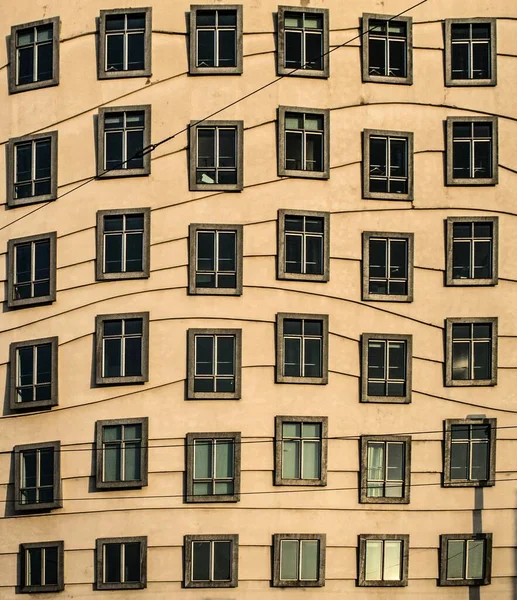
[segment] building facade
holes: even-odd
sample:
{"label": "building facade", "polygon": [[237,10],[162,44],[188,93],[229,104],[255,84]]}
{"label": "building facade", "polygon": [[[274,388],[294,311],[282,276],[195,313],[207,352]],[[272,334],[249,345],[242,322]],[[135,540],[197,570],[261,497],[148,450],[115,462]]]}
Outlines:
{"label": "building facade", "polygon": [[284,7],[270,0],[190,5],[187,1],[76,2],[19,0],[1,14],[5,43],[0,51],[1,139],[5,152],[0,167],[6,190],[0,228],[4,289],[0,368],[6,391],[0,425],[0,497],[1,507],[0,597],[7,600],[27,592],[62,598],[300,598],[422,598],[508,600],[517,597],[516,527],[517,354],[514,185],[517,172],[516,11],[511,0],[458,2],[298,0]]}

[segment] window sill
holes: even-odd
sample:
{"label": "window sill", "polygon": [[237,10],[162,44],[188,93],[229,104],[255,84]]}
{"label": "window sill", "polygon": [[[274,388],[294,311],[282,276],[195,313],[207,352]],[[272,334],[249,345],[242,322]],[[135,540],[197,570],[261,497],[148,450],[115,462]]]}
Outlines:
{"label": "window sill", "polygon": [[98,80],[116,79],[133,78],[142,77],[146,77],[150,78],[152,75],[151,69],[149,67],[148,69],[119,71],[98,71]]}
{"label": "window sill", "polygon": [[46,81],[33,82],[25,84],[15,84],[9,86],[9,94],[13,94],[50,87],[56,86],[59,84],[59,80],[56,78],[45,80]]}

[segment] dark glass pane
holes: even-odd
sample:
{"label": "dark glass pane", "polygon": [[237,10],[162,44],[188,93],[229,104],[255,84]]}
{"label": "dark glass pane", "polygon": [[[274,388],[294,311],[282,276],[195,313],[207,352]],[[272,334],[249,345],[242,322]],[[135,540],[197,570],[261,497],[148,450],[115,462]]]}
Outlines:
{"label": "dark glass pane", "polygon": [[406,395],[405,394],[405,383],[401,382],[389,382],[387,385],[387,395],[390,396],[394,396],[398,397]]}
{"label": "dark glass pane", "polygon": [[42,383],[46,383],[51,381],[51,344],[46,344],[37,347],[37,375],[36,382],[40,384]]}
{"label": "dark glass pane", "polygon": [[369,64],[368,66],[370,75],[385,76],[386,74],[386,41],[382,39],[375,39],[370,37],[368,44],[369,44]]}
{"label": "dark glass pane", "polygon": [[21,198],[25,198],[30,197],[33,195],[32,190],[32,186],[29,182],[29,184],[17,185],[15,185],[15,197],[19,199]]}
{"label": "dark glass pane", "polygon": [[216,383],[215,392],[233,392],[235,389],[235,381],[233,377],[229,378],[216,378]]}
{"label": "dark glass pane", "polygon": [[231,542],[214,542],[214,581],[227,581],[231,579]]}
{"label": "dark glass pane", "polygon": [[196,352],[196,375],[210,375],[214,374],[214,338],[210,336],[196,336],[195,340]]}
{"label": "dark glass pane", "polygon": [[125,553],[124,578],[126,582],[139,582],[141,577],[140,572],[140,543],[138,542],[125,543]]}
{"label": "dark glass pane", "polygon": [[51,398],[51,386],[49,385],[39,385],[36,389],[36,395],[35,400],[38,401],[50,400]]}
{"label": "dark glass pane", "polygon": [[53,52],[52,43],[46,43],[38,46],[38,54],[37,77],[37,81],[42,81],[52,79],[52,64]]}
{"label": "dark glass pane", "polygon": [[131,272],[142,271],[143,267],[143,233],[134,233],[126,236],[126,271]]}
{"label": "dark glass pane", "polygon": [[405,342],[390,342],[388,348],[388,352],[389,370],[388,375],[389,379],[405,379],[405,364],[406,346]]}
{"label": "dark glass pane", "polygon": [[218,267],[219,271],[236,271],[236,234],[233,232],[220,232],[218,235],[219,246]]}
{"label": "dark glass pane", "polygon": [[111,16],[106,16],[106,31],[120,30],[124,30],[124,15],[113,15]]}
{"label": "dark glass pane", "polygon": [[469,79],[469,43],[461,43],[459,44],[452,44],[452,79]]}
{"label": "dark glass pane", "polygon": [[481,142],[477,141],[474,146],[474,178],[488,178],[492,177],[491,152],[491,141]]}
{"label": "dark glass pane", "polygon": [[126,221],[126,230],[134,231],[143,230],[144,228],[144,218],[142,214],[128,214],[125,219]]}
{"label": "dark glass pane", "polygon": [[483,380],[491,378],[491,342],[478,342],[474,344],[474,379],[479,379]]}
{"label": "dark glass pane", "polygon": [[[197,273],[196,276],[196,287],[205,288],[212,288],[216,287],[216,277],[215,274],[201,274]],[[225,286],[221,284],[221,275],[218,279],[219,283],[217,287],[236,287],[234,286]]]}
{"label": "dark glass pane", "polygon": [[316,217],[305,217],[305,227],[307,232],[313,232],[324,233],[324,219]]}
{"label": "dark glass pane", "polygon": [[[215,66],[215,50],[214,46],[215,36],[215,32],[213,31],[198,30],[197,34],[198,38],[197,57],[197,67],[211,67]],[[199,11],[198,13],[198,22],[199,20]]]}
{"label": "dark glass pane", "polygon": [[106,273],[122,272],[122,235],[109,235],[105,237],[105,266],[104,268]]}
{"label": "dark glass pane", "polygon": [[40,451],[40,480],[39,484],[42,486],[52,486],[54,481],[54,452],[53,448],[45,448]]}
{"label": "dark glass pane", "polygon": [[234,375],[234,355],[235,337],[217,337],[217,375]]}
{"label": "dark glass pane", "polygon": [[486,79],[490,78],[490,47],[488,43],[483,43],[479,44],[474,44],[472,48],[473,59],[473,79]]}
{"label": "dark glass pane", "polygon": [[453,367],[452,379],[457,380],[463,380],[470,379],[469,358],[470,342],[454,342],[452,351]]}
{"label": "dark glass pane", "polygon": [[387,173],[387,140],[384,138],[378,138],[370,137],[370,175],[379,176],[385,176]]}
{"label": "dark glass pane", "polygon": [[288,231],[302,232],[304,228],[304,217],[293,216],[285,215],[285,230]]}
{"label": "dark glass pane", "polygon": [[16,182],[21,182],[30,181],[32,178],[32,144],[16,144]]}
{"label": "dark glass pane", "polygon": [[376,179],[370,178],[370,192],[387,192],[389,191],[388,186],[388,180],[386,179]]}
{"label": "dark glass pane", "polygon": [[387,467],[387,480],[404,480],[404,448],[403,444],[395,443],[388,444]]}
{"label": "dark glass pane", "polygon": [[470,24],[465,23],[463,24],[453,24],[451,27],[451,35],[453,40],[460,39],[470,39]]}
{"label": "dark glass pane", "polygon": [[197,153],[198,151],[197,164],[198,167],[215,167],[215,129],[204,129],[198,128],[197,132],[198,138],[198,144]]}
{"label": "dark glass pane", "polygon": [[43,240],[35,243],[35,279],[38,280],[49,278],[50,274],[50,240]]}
{"label": "dark glass pane", "polygon": [[57,547],[49,547],[45,549],[45,585],[56,585],[58,581],[57,575],[58,573],[58,551]]}
{"label": "dark glass pane", "polygon": [[387,262],[386,249],[387,245],[385,240],[379,240],[371,239],[369,243],[369,252],[370,256],[369,265],[369,277],[386,277],[386,270]]}
{"label": "dark glass pane", "polygon": [[453,141],[453,178],[471,178],[471,171],[470,150],[471,146],[470,142],[465,142]]}
{"label": "dark glass pane", "polygon": [[284,357],[284,375],[287,376],[297,377],[301,376],[301,340],[296,338],[285,338],[284,343],[285,356]]}
{"label": "dark glass pane", "polygon": [[492,238],[492,224],[488,222],[478,222],[474,224],[474,237],[479,238]]}
{"label": "dark glass pane", "polygon": [[453,138],[467,138],[471,137],[472,131],[472,124],[469,122],[457,122],[453,124]]}
{"label": "dark glass pane", "polygon": [[387,282],[386,280],[382,281],[376,280],[370,280],[369,285],[369,293],[374,294],[387,294],[388,292],[388,287]]}
{"label": "dark glass pane", "polygon": [[305,166],[306,170],[315,171],[323,171],[323,135],[307,134],[306,137],[306,164]]}
{"label": "dark glass pane", "polygon": [[122,231],[123,227],[123,218],[120,214],[120,216],[104,216],[104,232],[118,231]]}
{"label": "dark glass pane", "polygon": [[222,30],[218,32],[219,47],[218,66],[221,67],[232,67],[236,66],[236,30]]}
{"label": "dark glass pane", "polygon": [[472,23],[472,39],[490,39],[490,23],[478,24]]}
{"label": "dark glass pane", "polygon": [[144,157],[141,154],[144,142],[144,133],[141,129],[140,131],[127,131],[127,166],[123,168],[131,169],[132,168],[143,168]]}
{"label": "dark glass pane", "polygon": [[492,246],[490,241],[476,241],[474,245],[474,278],[491,278]]}
{"label": "dark glass pane", "polygon": [[323,237],[306,236],[306,272],[309,274],[323,274]]}
{"label": "dark glass pane", "polygon": [[51,190],[51,184],[50,180],[42,180],[44,181],[37,182],[35,183],[34,194],[34,195],[38,196],[39,195],[49,194]]}
{"label": "dark glass pane", "polygon": [[407,271],[408,253],[407,242],[404,240],[390,240],[390,270],[389,274],[390,278],[407,278]]}
{"label": "dark glass pane", "polygon": [[387,31],[387,20],[376,20],[372,19],[368,22],[370,33],[377,36],[386,35]]}
{"label": "dark glass pane", "polygon": [[29,346],[18,349],[17,380],[17,385],[33,385],[33,347]]}
{"label": "dark glass pane", "polygon": [[398,177],[407,177],[407,140],[397,139],[390,139],[390,175]]}
{"label": "dark glass pane", "polygon": [[23,299],[33,297],[30,284],[25,284],[21,285],[16,285],[15,288],[15,297],[18,299]]}
{"label": "dark glass pane", "polygon": [[403,180],[390,180],[389,185],[389,190],[387,190],[391,193],[397,193],[402,194],[407,193],[408,189],[407,179]]}
{"label": "dark glass pane", "polygon": [[207,541],[192,542],[192,581],[210,581],[210,549],[211,543]]}
{"label": "dark glass pane", "polygon": [[284,334],[287,335],[291,334],[294,335],[302,335],[302,320],[296,319],[284,319]]}
{"label": "dark glass pane", "polygon": [[474,137],[479,138],[491,138],[492,132],[492,127],[491,123],[487,122],[473,122]]}
{"label": "dark glass pane", "polygon": [[28,550],[28,571],[27,584],[31,586],[39,586],[43,584],[42,579],[42,552],[43,552],[41,548],[32,548]]}
{"label": "dark glass pane", "polygon": [[104,582],[109,583],[114,583],[121,582],[121,544],[105,544],[104,547],[105,558],[104,571]]}
{"label": "dark glass pane", "polygon": [[285,67],[290,68],[298,68],[302,66],[302,33],[298,31],[291,31],[287,30],[285,33]]}
{"label": "dark glass pane", "polygon": [[135,70],[144,69],[145,63],[145,33],[139,33],[128,35],[128,70]]}
{"label": "dark glass pane", "polygon": [[203,232],[201,231],[197,233],[197,270],[211,271],[215,270],[215,234],[212,232]]}
{"label": "dark glass pane", "polygon": [[125,113],[126,119],[126,124],[127,128],[143,128],[145,121],[145,115],[144,111],[133,111]]}
{"label": "dark glass pane", "polygon": [[135,319],[124,319],[124,330],[126,335],[135,334],[142,334],[143,322],[141,318]]}
{"label": "dark glass pane", "polygon": [[488,470],[489,462],[489,447],[488,443],[474,443],[472,446],[472,464],[471,479],[486,480],[489,476]]}
{"label": "dark glass pane", "polygon": [[17,402],[32,402],[34,399],[33,394],[33,390],[32,386],[27,388],[19,389],[17,391]]}
{"label": "dark glass pane", "polygon": [[307,33],[306,31],[305,36],[306,49],[305,47],[305,69],[323,70],[323,37],[321,33]]}
{"label": "dark glass pane", "polygon": [[219,146],[218,167],[235,167],[236,161],[235,157],[236,153],[236,129],[221,129],[218,131],[219,135]]}
{"label": "dark glass pane", "polygon": [[123,43],[124,43],[124,34],[118,34],[116,35],[111,35],[107,36],[106,43],[107,50],[106,69],[108,71],[118,71],[123,70],[124,65],[123,61],[124,51]]}
{"label": "dark glass pane", "polygon": [[236,26],[237,22],[237,12],[233,10],[217,10],[218,16],[218,25],[221,27]]}
{"label": "dark glass pane", "polygon": [[103,377],[114,377],[121,376],[121,339],[104,339],[104,368]]}
{"label": "dark glass pane", "polygon": [[487,323],[478,323],[473,325],[473,337],[478,339],[483,338],[491,338],[491,324]]}
{"label": "dark glass pane", "polygon": [[451,425],[451,435],[452,439],[470,439],[470,430],[469,425]]}
{"label": "dark glass pane", "polygon": [[400,41],[390,40],[389,47],[389,70],[388,75],[395,77],[406,77],[406,41]]}
{"label": "dark glass pane", "polygon": [[44,282],[36,283],[34,285],[34,290],[33,297],[37,297],[48,296],[50,292],[50,286],[48,281],[42,281]]}
{"label": "dark glass pane", "polygon": [[321,364],[322,360],[322,341],[319,339],[304,339],[305,347],[304,375],[304,377],[322,377],[322,372]]}
{"label": "dark glass pane", "polygon": [[385,396],[386,394],[386,384],[382,382],[375,382],[369,381],[368,384],[368,390],[367,392],[369,396]]}
{"label": "dark glass pane", "polygon": [[122,320],[111,320],[109,321],[104,321],[104,326],[103,330],[104,332],[104,336],[121,335],[122,331]]}
{"label": "dark glass pane", "polygon": [[285,246],[286,259],[285,270],[289,273],[302,273],[302,236],[286,235],[286,248]]}
{"label": "dark glass pane", "polygon": [[470,242],[459,242],[455,241],[453,244],[453,278],[457,279],[470,278],[470,250],[471,246]]}
{"label": "dark glass pane", "polygon": [[488,440],[490,437],[490,425],[471,425],[471,435],[472,439],[483,439]]}
{"label": "dark glass pane", "polygon": [[194,392],[211,392],[215,391],[214,388],[214,378],[201,379],[196,377],[194,381]]}
{"label": "dark glass pane", "polygon": [[216,10],[198,10],[196,13],[196,24],[198,27],[203,26],[215,26],[216,22]]}
{"label": "dark glass pane", "polygon": [[36,166],[35,171],[36,179],[46,178],[51,176],[51,143],[50,139],[36,142]]}
{"label": "dark glass pane", "polygon": [[219,171],[217,177],[217,183],[222,184],[233,184],[237,182],[237,174],[235,169],[231,170]]}
{"label": "dark glass pane", "polygon": [[129,338],[125,340],[125,376],[137,376],[142,375],[142,340],[139,336],[138,338]]}
{"label": "dark glass pane", "polygon": [[145,13],[127,13],[127,26],[128,30],[143,29],[145,28]]}
{"label": "dark glass pane", "polygon": [[110,132],[106,134],[105,163],[105,169],[117,169],[122,168],[123,158],[123,134],[120,132]]}
{"label": "dark glass pane", "polygon": [[468,443],[453,443],[451,446],[451,479],[468,479]]}
{"label": "dark glass pane", "polygon": [[23,470],[22,481],[22,487],[36,487],[37,455],[36,451],[27,451],[22,453]]}
{"label": "dark glass pane", "polygon": [[18,85],[24,84],[31,83],[34,81],[34,49],[31,45],[31,47],[23,48],[18,50]]}
{"label": "dark glass pane", "polygon": [[308,336],[322,336],[323,325],[321,320],[304,320],[304,334]]}
{"label": "dark glass pane", "polygon": [[225,275],[219,274],[217,280],[217,287],[222,288],[236,288],[236,276],[234,275]]}
{"label": "dark glass pane", "polygon": [[459,323],[460,324],[453,324],[452,335],[453,339],[466,339],[470,338],[471,334],[471,325],[467,323],[463,324]]}
{"label": "dark glass pane", "polygon": [[453,238],[467,238],[471,237],[472,233],[472,223],[454,223],[453,226]]}
{"label": "dark glass pane", "polygon": [[286,132],[285,161],[285,168],[289,170],[303,170],[302,159],[302,148],[303,138],[301,133],[295,132]]}
{"label": "dark glass pane", "polygon": [[368,379],[386,379],[385,362],[385,342],[372,340],[368,344]]}

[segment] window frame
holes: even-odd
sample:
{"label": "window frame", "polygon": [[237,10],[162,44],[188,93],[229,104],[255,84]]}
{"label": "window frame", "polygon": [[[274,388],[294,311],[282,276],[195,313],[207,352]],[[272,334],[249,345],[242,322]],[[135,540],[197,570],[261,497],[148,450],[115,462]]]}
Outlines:
{"label": "window frame", "polygon": [[[274,484],[276,486],[284,485],[295,486],[316,486],[321,487],[327,485],[328,455],[328,417],[324,416],[275,416],[275,438],[274,443],[275,461]],[[283,456],[283,427],[284,423],[316,423],[321,425],[320,450],[320,479],[284,478],[282,474]]]}
{"label": "window frame", "polygon": [[[282,209],[278,209],[277,234],[277,279],[282,280],[312,281],[319,282],[328,282],[330,278],[330,212],[324,211],[313,211]],[[323,258],[322,262],[323,270],[323,274],[292,273],[286,271],[286,242],[285,217],[290,215],[304,217],[315,217],[323,219],[323,233],[321,236],[323,239],[322,247],[323,253]]]}
{"label": "window frame", "polygon": [[146,105],[100,107],[97,117],[96,124],[96,128],[97,134],[96,138],[97,144],[96,160],[97,172],[96,177],[100,179],[105,179],[122,177],[143,176],[148,176],[151,172],[151,161],[150,152],[143,154],[143,167],[135,168],[126,168],[108,169],[104,168],[106,147],[105,146],[105,116],[111,113],[124,113],[144,112],[143,145],[144,149],[150,146],[151,142],[151,104]]}
{"label": "window frame", "polygon": [[[363,129],[363,199],[369,199],[412,202],[414,199],[414,136],[413,132],[370,129]],[[387,138],[388,150],[389,155],[389,139],[394,138],[406,139],[407,148],[407,194],[402,194],[391,192],[374,192],[370,191],[370,141],[372,137],[378,137]],[[392,165],[387,164],[387,169]]]}
{"label": "window frame", "polygon": [[[497,385],[498,371],[498,317],[458,317],[445,319],[445,335],[446,339],[445,368],[445,387],[491,386]],[[490,324],[492,328],[491,331],[491,379],[453,379],[453,324]]]}
{"label": "window frame", "polygon": [[[499,218],[495,216],[493,217],[447,217],[446,222],[446,237],[447,241],[446,252],[446,285],[462,287],[465,286],[497,286],[498,280],[499,230]],[[491,255],[492,271],[492,278],[474,278],[458,279],[453,277],[453,257],[454,227],[455,223],[490,223],[492,226],[492,251]]]}
{"label": "window frame", "polygon": [[[243,6],[226,4],[217,5],[207,4],[196,4],[190,6],[189,21],[189,75],[241,75],[243,71]],[[197,31],[196,20],[197,12],[201,10],[230,11],[236,11],[236,24],[235,28],[236,34],[236,66],[232,67],[202,67],[196,66],[197,48]]]}
{"label": "window frame", "polygon": [[[479,418],[451,419],[444,420],[444,436],[443,457],[444,461],[443,470],[443,487],[495,487],[496,463],[497,418],[485,418],[484,416]],[[470,479],[451,479],[451,472],[452,436],[452,425],[484,425],[490,427],[488,468],[489,478],[486,480]]]}
{"label": "window frame", "polygon": [[[95,320],[95,363],[96,385],[117,385],[141,383],[147,382],[149,377],[149,312],[137,312],[133,313],[120,313],[96,315]],[[134,376],[115,376],[111,377],[103,376],[102,372],[103,364],[103,326],[105,321],[118,320],[125,320],[128,319],[142,319],[142,356],[141,360],[142,368],[142,375]]]}
{"label": "window frame", "polygon": [[[289,588],[294,587],[323,587],[325,584],[326,558],[326,534],[315,534],[311,533],[303,534],[281,533],[279,534],[273,534],[273,571],[272,586]],[[280,579],[281,569],[281,543],[283,540],[312,541],[319,541],[319,553],[318,576],[318,580],[286,580]]]}
{"label": "window frame", "polygon": [[[192,503],[238,502],[240,498],[241,468],[241,432],[211,432],[209,433],[187,433],[186,438],[186,463],[187,467],[186,476],[186,485],[185,502]],[[212,443],[217,440],[233,440],[233,494],[221,494],[199,495],[194,494],[195,443],[195,442],[198,440],[208,440]]]}
{"label": "window frame", "polygon": [[[361,396],[360,401],[363,403],[387,403],[406,404],[411,403],[412,395],[412,338],[412,334],[364,333],[361,336]],[[405,371],[406,375],[405,379],[406,393],[402,396],[373,396],[368,394],[368,345],[370,340],[377,340],[386,342],[393,341],[402,341],[406,343]]]}
{"label": "window frame", "polygon": [[[285,75],[316,78],[329,78],[330,74],[329,45],[329,9],[304,6],[284,6],[278,6],[277,15],[277,75],[281,76]],[[323,69],[319,70],[304,69],[303,66],[298,68],[293,73],[293,68],[285,67],[285,14],[290,12],[305,14],[314,14],[321,15],[323,22],[322,32],[323,60]]]}
{"label": "window frame", "polygon": [[[9,94],[13,94],[30,90],[34,90],[47,87],[55,86],[59,84],[59,56],[60,34],[60,17],[53,17],[13,26],[12,25],[9,40],[9,73],[8,78],[9,90]],[[52,24],[52,79],[21,84],[17,84],[17,68],[16,35],[22,30],[44,26]]]}
{"label": "window frame", "polygon": [[[209,191],[240,192],[243,188],[243,165],[244,143],[243,136],[244,126],[242,120],[191,120],[188,128],[189,138],[189,191]],[[198,137],[197,133],[199,128],[215,128],[217,131],[222,128],[235,129],[236,148],[235,167],[237,183],[197,183],[197,168]]]}
{"label": "window frame", "polygon": [[[6,199],[8,208],[11,208],[44,202],[48,202],[56,200],[58,187],[57,183],[58,171],[58,130],[47,132],[27,135],[15,138],[9,138],[7,146],[7,190]],[[51,162],[50,183],[51,192],[47,194],[36,195],[24,198],[15,198],[16,162],[16,147],[21,144],[40,141],[46,139],[50,139],[51,145],[50,158]],[[34,170],[34,155],[32,158],[31,169]]]}
{"label": "window frame", "polygon": [[[97,211],[96,220],[96,280],[101,281],[150,278],[150,241],[151,213],[150,208],[128,208],[126,209],[117,209],[101,210]],[[127,271],[108,273],[104,271],[105,246],[104,223],[104,217],[109,216],[117,216],[134,215],[137,214],[143,214],[143,238],[142,261],[143,269],[140,271]]]}
{"label": "window frame", "polygon": [[[491,585],[492,555],[492,533],[476,533],[472,534],[440,534],[439,583],[440,586],[454,586]],[[456,579],[447,579],[448,545],[448,541],[475,541],[481,539],[484,543],[484,551],[485,555],[484,566],[484,577],[479,579],[468,578]]]}
{"label": "window frame", "polygon": [[[14,510],[18,512],[31,512],[48,511],[53,509],[62,508],[63,504],[61,496],[61,479],[60,462],[61,448],[60,441],[51,441],[19,445],[13,447],[15,469],[14,470]],[[53,452],[53,496],[54,500],[50,502],[22,503],[20,494],[21,488],[22,462],[22,455],[26,452],[42,450],[48,448],[52,448]]]}
{"label": "window frame", "polygon": [[[461,18],[445,19],[444,31],[445,33],[445,87],[451,87],[478,86],[497,86],[497,18],[486,17],[488,18]],[[491,77],[486,79],[452,79],[452,26],[457,24],[488,24],[490,27],[490,67]]]}
{"label": "window frame", "polygon": [[[193,223],[189,225],[189,280],[188,293],[191,295],[219,295],[238,296],[242,295],[243,285],[243,225],[199,223]],[[200,231],[213,231],[217,233],[220,231],[228,231],[235,232],[236,236],[236,288],[224,288],[220,287],[210,288],[205,288],[196,286],[197,261],[197,233]]]}
{"label": "window frame", "polygon": [[[115,590],[138,589],[143,589],[147,587],[147,536],[133,536],[129,537],[123,537],[101,538],[96,538],[95,567],[95,590]],[[104,568],[104,546],[108,544],[119,544],[136,543],[140,543],[140,582],[103,582]]]}
{"label": "window frame", "polygon": [[[142,417],[140,418],[127,418],[119,419],[99,420],[95,422],[95,474],[96,472],[95,487],[98,489],[120,489],[141,488],[148,485],[148,417]],[[140,463],[140,479],[134,480],[103,481],[103,471],[105,456],[103,445],[103,427],[131,425],[136,424],[141,426]]]}
{"label": "window frame", "polygon": [[[10,410],[16,411],[21,410],[45,408],[59,405],[58,404],[58,336],[16,342],[12,342],[9,347],[9,404]],[[28,402],[18,402],[16,399],[17,394],[16,392],[18,376],[18,370],[17,357],[19,349],[30,347],[34,348],[49,344],[51,348],[50,399],[46,400],[35,400]],[[36,386],[33,382],[32,387]]]}
{"label": "window frame", "polygon": [[[406,587],[408,583],[409,544],[409,534],[359,534],[358,539],[358,576],[357,585],[360,587]],[[366,567],[367,541],[371,540],[388,541],[402,541],[402,551],[401,580],[366,580]],[[384,543],[383,545],[383,553],[384,551]]]}
{"label": "window frame", "polygon": [[[199,535],[184,535],[184,573],[183,584],[185,588],[233,588],[238,586],[238,566],[239,534],[201,534]],[[193,543],[198,541],[213,542],[224,541],[228,541],[232,544],[231,551],[230,567],[231,571],[231,579],[227,581],[203,581],[193,580],[192,575],[193,551]]]}
{"label": "window frame", "polygon": [[[498,184],[498,158],[499,154],[498,143],[498,117],[488,115],[480,117],[471,116],[467,117],[456,116],[452,117],[447,117],[446,122],[446,186],[494,186]],[[468,123],[490,123],[492,127],[491,148],[491,158],[492,178],[455,178],[453,168],[453,151],[454,147],[453,128],[454,124],[459,122]]]}
{"label": "window frame", "polygon": [[[59,541],[42,542],[28,543],[19,543],[20,579],[19,589],[21,593],[32,593],[59,592],[64,590],[64,541]],[[27,552],[36,549],[45,549],[49,548],[57,548],[57,584],[34,585],[27,584]]]}
{"label": "window frame", "polygon": [[[290,177],[316,179],[326,180],[330,178],[330,109],[324,109],[308,108],[287,106],[279,106],[277,109],[277,132],[278,148],[277,152],[278,164],[278,177]],[[323,153],[323,171],[286,169],[285,165],[286,153],[286,143],[285,139],[286,127],[286,113],[295,113],[305,115],[309,114],[318,115],[323,117],[323,141],[322,145]]]}
{"label": "window frame", "polygon": [[[404,232],[386,232],[364,231],[362,234],[362,301],[369,301],[404,302],[412,302],[414,298],[414,233]],[[393,294],[380,294],[370,293],[369,288],[370,238],[401,239],[405,239],[407,242],[408,253],[407,260],[407,294],[403,295]]]}
{"label": "window frame", "polygon": [[[187,399],[192,400],[239,400],[241,397],[242,359],[242,329],[218,328],[188,328],[187,333]],[[235,340],[234,387],[234,392],[203,392],[194,390],[194,386],[196,367],[195,355],[196,357],[195,343],[196,337],[205,335],[208,336],[233,336]]]}
{"label": "window frame", "polygon": [[[99,24],[99,45],[97,59],[97,76],[99,80],[106,79],[131,78],[136,77],[151,77],[152,73],[152,7],[144,7],[142,8],[135,8],[113,9],[101,10],[98,22]],[[145,16],[144,49],[144,69],[140,69],[116,71],[109,71],[105,70],[107,46],[106,41],[107,36],[106,25],[106,17],[109,16],[133,14],[137,14],[142,12]]]}
{"label": "window frame", "polygon": [[[20,308],[53,303],[56,299],[56,256],[57,234],[55,231],[42,234],[28,236],[9,240],[7,246],[7,258],[8,262],[7,279],[7,306],[12,309],[16,308]],[[49,240],[49,286],[50,294],[43,296],[38,296],[22,299],[18,299],[14,298],[15,281],[16,274],[15,269],[15,248],[19,245],[37,242],[44,240]],[[31,271],[33,267],[32,249],[31,251]]]}
{"label": "window frame", "polygon": [[[359,502],[362,504],[410,504],[411,471],[411,451],[412,439],[410,435],[362,435],[360,439],[360,485]],[[404,466],[403,495],[400,497],[392,497],[384,496],[370,497],[367,495],[368,475],[368,442],[382,442],[386,443],[393,442],[402,443],[404,446]]]}

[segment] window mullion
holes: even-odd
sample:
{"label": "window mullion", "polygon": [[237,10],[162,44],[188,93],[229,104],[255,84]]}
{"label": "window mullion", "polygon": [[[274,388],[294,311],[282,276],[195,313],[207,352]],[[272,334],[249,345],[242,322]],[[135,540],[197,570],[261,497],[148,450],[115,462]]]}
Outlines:
{"label": "window mullion", "polygon": [[35,195],[36,173],[36,142],[32,140],[31,145],[31,191],[32,195]]}
{"label": "window mullion", "polygon": [[45,548],[41,548],[41,581],[43,586],[46,585],[46,579],[45,575],[46,571],[46,553],[47,553]]}
{"label": "window mullion", "polygon": [[36,271],[35,267],[36,259],[36,246],[35,242],[31,242],[31,283],[31,297],[35,297],[35,283]]}
{"label": "window mullion", "polygon": [[210,561],[209,559],[210,567],[210,571],[209,578],[210,581],[214,581],[214,572],[215,552],[215,545],[214,541],[209,541],[210,547]]}
{"label": "window mullion", "polygon": [[36,480],[35,484],[36,490],[36,502],[39,502],[40,498],[40,490],[41,468],[41,451],[37,449],[36,454]]}
{"label": "window mullion", "polygon": [[128,15],[127,12],[124,16],[124,20],[123,43],[123,66],[124,70],[128,70],[128,47],[129,43],[128,24]]}
{"label": "window mullion", "polygon": [[127,228],[126,217],[127,216],[123,215],[123,221],[122,230],[121,237],[122,235],[121,243],[121,247],[122,257],[121,255],[122,263],[122,271],[125,272],[127,271],[127,262],[126,264],[127,256]]}
{"label": "window mullion", "polygon": [[37,35],[37,27],[34,27],[33,36],[34,34],[33,55],[33,82],[37,82],[38,64],[38,53],[37,48],[38,50]]}
{"label": "window mullion", "polygon": [[214,382],[214,391],[216,391],[216,381],[218,374],[217,356],[218,354],[218,336],[214,334],[213,339],[213,360],[212,371]]}
{"label": "window mullion", "polygon": [[121,555],[120,566],[120,579],[121,583],[125,583],[125,544],[121,542],[121,550],[120,557]]}
{"label": "window mullion", "polygon": [[216,231],[214,235],[214,273],[216,281],[216,286],[217,286],[219,282],[218,274],[219,268],[218,270],[219,264],[219,244],[220,232]]}
{"label": "window mullion", "polygon": [[383,470],[383,495],[386,496],[387,485],[388,475],[388,457],[389,447],[391,445],[387,442],[384,443]]}
{"label": "window mullion", "polygon": [[37,374],[37,346],[33,346],[32,350],[33,354],[32,377],[32,401],[36,400]]}
{"label": "window mullion", "polygon": [[473,236],[470,240],[470,257],[469,276],[470,278],[474,278],[475,272],[475,246],[476,242]]}
{"label": "window mullion", "polygon": [[215,151],[214,164],[216,173],[215,174],[217,184],[219,181],[219,174],[220,162],[219,147],[220,149],[219,138],[220,132],[218,127],[215,127],[214,130]]}
{"label": "window mullion", "polygon": [[[303,333],[300,339],[301,340],[300,349],[300,368],[301,376],[305,377],[305,356],[306,354],[305,349],[306,339]],[[302,326],[303,328],[303,323]]]}

